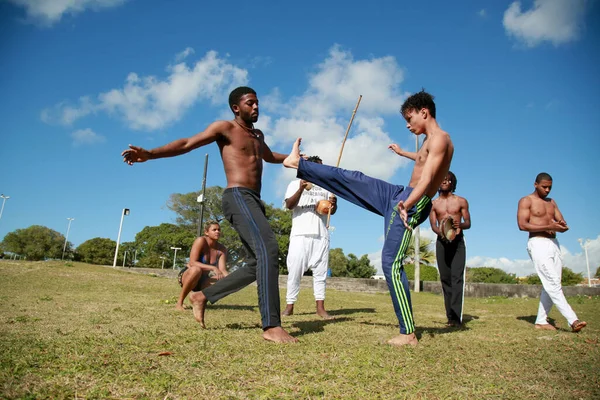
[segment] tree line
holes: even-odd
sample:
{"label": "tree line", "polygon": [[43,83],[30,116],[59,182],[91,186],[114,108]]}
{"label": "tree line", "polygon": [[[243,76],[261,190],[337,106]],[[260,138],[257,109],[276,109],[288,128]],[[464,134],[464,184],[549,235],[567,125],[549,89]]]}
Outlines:
{"label": "tree line", "polygon": [[[167,202],[167,207],[176,214],[175,223],[163,223],[157,226],[147,226],[136,234],[134,241],[120,243],[117,265],[131,267],[160,268],[173,268],[173,251],[170,247],[180,247],[175,262],[177,267],[185,266],[193,243],[196,238],[201,205],[197,201],[200,191],[182,194],[176,193],[171,195]],[[6,252],[16,254],[31,260],[61,259],[66,238],[62,234],[44,226],[34,225],[27,228],[8,233],[0,244],[0,258]],[[228,248],[228,267],[233,270],[243,265],[246,260],[246,251],[236,232],[224,215],[221,205],[221,198],[224,189],[218,185],[205,189],[203,221],[218,221],[222,232],[220,242]],[[113,239],[96,237],[84,242],[76,248],[68,241],[65,250],[65,259],[101,265],[112,265],[116,243]],[[376,272],[367,255],[357,256],[351,253],[346,255],[341,248],[330,249],[329,267],[333,277],[371,278]],[[287,274],[286,261],[292,224],[291,211],[265,204],[266,214],[279,246],[279,269],[281,274]],[[467,282],[541,284],[536,273],[519,280],[516,276],[497,268],[487,267],[467,268],[466,275]],[[434,243],[428,238],[420,237],[420,278],[424,281],[435,281],[439,279],[433,247]],[[409,280],[414,280],[414,236],[404,261],[404,267]],[[564,285],[574,285],[583,281],[583,275],[564,267],[562,276]],[[600,276],[600,266],[595,276]]]}

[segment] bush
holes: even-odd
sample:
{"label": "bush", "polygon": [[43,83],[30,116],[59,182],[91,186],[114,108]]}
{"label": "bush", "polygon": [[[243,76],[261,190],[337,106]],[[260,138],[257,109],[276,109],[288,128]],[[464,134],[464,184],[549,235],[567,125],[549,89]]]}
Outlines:
{"label": "bush", "polygon": [[515,284],[518,282],[515,274],[511,274],[504,271],[502,269],[490,267],[481,267],[479,268],[467,268],[466,277],[466,282],[483,283],[513,284]]}
{"label": "bush", "polygon": [[[427,265],[420,265],[420,281],[439,281],[439,275],[437,270],[435,267]],[[414,273],[415,271],[414,264],[405,264],[404,267],[406,275],[409,280],[414,280]]]}
{"label": "bush", "polygon": [[[585,280],[581,273],[576,273],[567,267],[563,267],[562,272],[561,284],[564,286],[573,286],[581,283]],[[537,273],[527,276],[523,282],[530,285],[542,285],[541,281]]]}

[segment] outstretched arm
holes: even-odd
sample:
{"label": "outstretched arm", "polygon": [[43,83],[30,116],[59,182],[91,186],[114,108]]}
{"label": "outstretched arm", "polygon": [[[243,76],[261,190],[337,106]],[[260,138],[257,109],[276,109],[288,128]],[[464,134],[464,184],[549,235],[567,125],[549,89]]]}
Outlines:
{"label": "outstretched arm", "polygon": [[284,162],[283,161],[288,155],[275,152],[272,151],[269,147],[264,140],[264,134],[263,137],[263,159],[265,162],[272,163],[280,164]]}
{"label": "outstretched arm", "polygon": [[411,152],[403,150],[399,145],[395,144],[391,144],[387,147],[399,155],[410,159],[414,161],[415,160],[416,160],[417,153],[415,152]]}
{"label": "outstretched arm", "polygon": [[130,165],[135,163],[144,162],[151,159],[155,159],[167,157],[172,157],[184,154],[199,147],[206,145],[215,141],[221,137],[223,131],[227,129],[229,122],[223,121],[217,121],[208,126],[206,130],[188,138],[184,138],[176,140],[165,145],[151,150],[147,150],[137,146],[129,145],[129,149],[122,152],[123,161]]}

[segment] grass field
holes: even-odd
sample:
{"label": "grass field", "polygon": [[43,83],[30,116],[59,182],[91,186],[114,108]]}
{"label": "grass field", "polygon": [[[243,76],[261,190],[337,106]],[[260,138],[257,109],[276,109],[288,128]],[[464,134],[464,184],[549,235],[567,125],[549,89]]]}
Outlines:
{"label": "grass field", "polygon": [[579,335],[568,332],[566,321],[554,309],[551,314],[561,329],[555,333],[532,329],[538,302],[534,299],[465,299],[466,329],[458,330],[446,329],[442,296],[425,293],[412,294],[419,345],[413,348],[392,348],[384,342],[398,333],[397,322],[388,295],[328,291],[326,306],[337,319],[327,322],[315,316],[312,289],[303,289],[295,309],[297,314],[283,319],[283,326],[301,341],[297,344],[278,345],[262,340],[255,285],[207,307],[207,330],[199,329],[190,312],[176,312],[173,305],[179,290],[176,280],[117,271],[110,268],[77,263],[1,261],[0,266],[0,397],[8,399],[190,399],[521,399],[600,399],[600,298],[578,297],[568,299],[580,318],[590,324]]}

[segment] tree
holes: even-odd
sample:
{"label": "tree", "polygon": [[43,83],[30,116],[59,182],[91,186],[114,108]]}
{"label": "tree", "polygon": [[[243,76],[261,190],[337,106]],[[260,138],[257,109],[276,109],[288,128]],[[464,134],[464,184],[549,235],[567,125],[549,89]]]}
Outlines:
{"label": "tree", "polygon": [[376,273],[376,269],[370,264],[370,260],[366,254],[359,259],[354,255],[355,254],[349,253],[347,259],[347,269],[349,277],[358,278],[371,278]]}
{"label": "tree", "polygon": [[[429,265],[420,265],[420,281],[438,281],[439,277],[438,271],[436,267]],[[415,273],[414,263],[408,263],[403,266],[408,280],[414,280],[414,271]]]}
{"label": "tree", "polygon": [[329,254],[329,263],[328,265],[331,272],[332,277],[344,277],[348,276],[347,264],[347,260],[341,248],[333,248],[335,249],[330,249]]}
{"label": "tree", "polygon": [[376,273],[376,269],[370,264],[370,261],[367,255],[363,255],[360,259],[353,254],[350,253],[347,258],[340,247],[329,250],[329,268],[333,277],[371,278]]}
{"label": "tree", "polygon": [[162,264],[156,261],[161,257],[165,257],[165,267],[172,268],[174,251],[170,247],[178,247],[182,249],[177,251],[177,266],[182,267],[186,265],[185,261],[189,256],[196,235],[184,227],[168,223],[164,223],[158,226],[147,226],[136,234],[135,241],[129,247],[124,243],[129,252],[128,257],[132,263],[135,250],[137,250],[137,266],[151,268],[160,268]]}
{"label": "tree", "polygon": [[105,265],[113,265],[114,255],[116,247],[116,241],[106,238],[95,237],[97,238],[89,239],[78,246],[75,252],[75,258],[76,260],[92,264]]}
{"label": "tree", "polygon": [[478,268],[467,268],[466,275],[466,281],[470,282],[479,283],[491,283],[516,284],[517,282],[516,275],[508,273],[499,268],[487,267],[480,267]]}
{"label": "tree", "polygon": [[[579,284],[584,280],[583,274],[579,273],[576,273],[567,267],[562,267],[561,284],[564,286],[571,286]],[[527,276],[524,281],[525,284],[534,285],[542,285],[541,280],[536,272]]]}
{"label": "tree", "polygon": [[[219,241],[228,249],[228,268],[234,269],[244,264],[247,256],[246,250],[237,233],[225,217],[222,209],[221,200],[224,188],[217,186],[207,187],[204,199],[204,223],[211,221],[220,222],[222,234]],[[196,201],[202,192],[198,191],[184,194],[172,194],[166,206],[177,214],[176,223],[196,236],[201,204]],[[291,211],[265,204],[266,216],[279,244],[279,266],[280,272],[286,272],[286,261],[289,244],[289,235],[291,231]]]}
{"label": "tree", "polygon": [[595,276],[595,278],[600,278],[600,266],[599,266],[596,271]]}
{"label": "tree", "polygon": [[576,273],[569,268],[564,266],[563,265],[562,272],[561,282],[563,286],[573,286],[582,283],[583,280],[584,282],[584,278],[582,273]]}
{"label": "tree", "polygon": [[[7,234],[2,242],[2,247],[3,251],[10,252],[23,256],[29,260],[61,259],[65,242],[65,237],[60,233],[44,226],[37,225],[33,225],[27,228],[14,231]],[[72,244],[68,241],[65,254],[72,252]]]}
{"label": "tree", "polygon": [[292,224],[292,214],[291,210],[280,208],[276,208],[271,205],[266,205],[266,216],[278,242],[279,252],[279,272],[282,274],[287,274],[287,257],[289,248],[290,236]]}
{"label": "tree", "polygon": [[[422,236],[420,236],[419,248],[420,266],[426,265],[425,266],[429,265],[432,266],[436,264],[436,256],[434,250],[433,252],[432,240]],[[415,240],[412,234],[410,243],[407,250],[404,262],[409,263],[414,263],[415,252],[414,245]]]}

